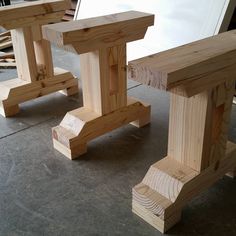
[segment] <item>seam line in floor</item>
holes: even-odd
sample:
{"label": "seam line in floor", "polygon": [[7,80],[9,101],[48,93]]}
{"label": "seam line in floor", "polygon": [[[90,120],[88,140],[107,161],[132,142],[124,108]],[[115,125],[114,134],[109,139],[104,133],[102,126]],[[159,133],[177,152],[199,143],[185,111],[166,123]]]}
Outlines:
{"label": "seam line in floor", "polygon": [[54,119],[54,117],[52,118],[50,118],[41,122],[37,123],[33,125],[31,125],[29,126],[14,132],[9,134],[2,137],[0,137],[0,141],[1,140],[5,138],[9,137],[13,135],[21,132],[36,126],[44,123]]}

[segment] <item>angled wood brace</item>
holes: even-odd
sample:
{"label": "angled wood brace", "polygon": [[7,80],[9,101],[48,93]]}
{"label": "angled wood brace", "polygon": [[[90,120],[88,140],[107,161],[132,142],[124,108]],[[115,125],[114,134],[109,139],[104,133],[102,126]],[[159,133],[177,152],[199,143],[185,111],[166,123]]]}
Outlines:
{"label": "angled wood brace", "polygon": [[54,147],[69,158],[73,159],[86,152],[88,141],[131,122],[135,121],[133,124],[139,127],[146,125],[150,122],[150,106],[134,99],[127,98],[127,83],[126,60],[126,43],[143,38],[149,26],[153,25],[154,21],[154,15],[133,11],[128,12],[93,18],[76,21],[68,23],[60,23],[43,27],[43,37],[48,40],[67,50],[80,54],[81,71],[81,75],[83,90],[83,96],[84,106],[80,108],[67,113],[59,126],[52,128]]}
{"label": "angled wood brace", "polygon": [[6,117],[8,116],[12,116],[19,112],[19,104],[26,101],[43,96],[56,91],[64,90],[65,95],[71,95],[78,92],[78,80],[69,72],[59,68],[53,68],[53,64],[52,59],[50,43],[46,40],[42,38],[42,31],[41,26],[45,24],[60,22],[66,9],[70,7],[69,1],[61,0],[43,0],[32,3],[26,3],[3,7],[0,8],[0,25],[9,30],[11,30],[12,41],[17,65],[18,78],[6,81],[0,83],[0,114]]}
{"label": "angled wood brace", "polygon": [[129,63],[129,78],[158,89],[163,89],[171,92],[169,129],[168,150],[167,157],[152,165],[141,183],[133,188],[133,212],[141,217],[160,231],[165,232],[180,220],[182,208],[186,205],[189,200],[210,186],[229,171],[233,178],[236,168],[236,144],[227,141],[229,123],[236,77],[236,31],[232,31],[209,38],[147,57],[136,60]]}

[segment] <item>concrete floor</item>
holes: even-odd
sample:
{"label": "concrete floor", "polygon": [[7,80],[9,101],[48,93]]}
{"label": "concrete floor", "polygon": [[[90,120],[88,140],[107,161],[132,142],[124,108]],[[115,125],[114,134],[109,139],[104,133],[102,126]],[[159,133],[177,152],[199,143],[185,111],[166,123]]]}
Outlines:
{"label": "concrete floor", "polygon": [[[129,236],[146,235],[162,235],[157,231],[131,212],[131,188],[141,181],[151,164],[159,160],[166,155],[168,130],[168,119],[169,99],[168,94],[129,81],[129,95],[142,99],[152,105],[152,121],[151,125],[141,129],[128,125],[103,136],[89,143],[88,153],[79,160],[71,161],[53,149],[51,138],[51,127],[56,126],[61,120],[66,112],[82,105],[81,95],[69,98],[57,93],[25,103],[21,105],[21,113],[15,117],[6,119],[0,116],[0,236],[60,236],[125,235]],[[236,180],[225,177],[211,188],[194,199],[183,210],[182,221],[169,231],[169,235],[199,235],[230,236],[236,235]],[[54,50],[55,64],[78,74],[79,68],[79,62],[77,56],[63,52],[59,50]],[[231,140],[236,142],[236,106],[233,106],[232,121],[229,135]],[[0,81],[16,76],[15,70],[1,70]]]}

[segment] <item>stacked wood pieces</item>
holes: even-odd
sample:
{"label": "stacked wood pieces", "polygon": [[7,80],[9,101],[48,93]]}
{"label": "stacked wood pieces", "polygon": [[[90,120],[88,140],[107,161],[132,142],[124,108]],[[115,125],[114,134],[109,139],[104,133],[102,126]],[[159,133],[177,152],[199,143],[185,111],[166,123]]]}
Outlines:
{"label": "stacked wood pieces", "polygon": [[4,31],[6,32],[0,33],[0,50],[9,50],[11,51],[7,53],[0,51],[0,68],[15,68],[16,66],[15,57],[13,52],[12,51],[12,41],[10,31]]}
{"label": "stacked wood pieces", "polygon": [[16,67],[15,56],[13,52],[7,53],[5,53],[1,52],[0,55],[0,68],[14,68]]}
{"label": "stacked wood pieces", "polygon": [[0,50],[12,47],[12,43],[10,31],[5,31],[7,32],[0,33]]}
{"label": "stacked wood pieces", "polygon": [[70,21],[74,19],[74,18],[76,7],[78,0],[71,0],[71,8],[65,11],[65,15],[64,15],[62,20],[65,21]]}

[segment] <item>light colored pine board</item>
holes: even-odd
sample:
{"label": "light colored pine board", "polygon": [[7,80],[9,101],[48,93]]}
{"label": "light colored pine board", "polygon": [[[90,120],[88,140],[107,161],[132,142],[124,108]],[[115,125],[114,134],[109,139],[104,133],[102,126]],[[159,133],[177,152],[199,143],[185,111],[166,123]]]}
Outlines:
{"label": "light colored pine board", "polygon": [[169,218],[164,221],[164,220],[159,217],[158,217],[150,211],[148,210],[136,201],[134,199],[132,202],[132,209],[133,213],[134,213],[140,217],[144,220],[162,233],[164,234],[167,231],[177,223],[181,220],[181,211],[178,211]]}
{"label": "light colored pine board", "polygon": [[[42,25],[50,23],[59,22],[63,16],[66,9],[70,8],[70,4],[69,0],[41,0],[38,1],[13,5],[8,6],[0,8],[0,25],[6,29],[10,30],[11,29],[15,29],[30,26],[28,25],[33,25],[37,23]],[[7,35],[7,33],[1,35],[3,36]]]}
{"label": "light colored pine board", "polygon": [[11,35],[10,31],[7,31],[0,33],[0,37],[11,36]]}
{"label": "light colored pine board", "polygon": [[[41,39],[39,40],[34,42],[34,48],[35,52],[36,62],[38,69],[39,75],[42,79],[47,78],[49,78],[53,76],[53,70],[54,70],[53,66],[53,62],[51,48],[50,42],[46,41],[48,40]],[[41,32],[41,29],[40,30]]]}
{"label": "light colored pine board", "polygon": [[65,14],[62,19],[64,21],[72,21],[73,20],[73,16]]}
{"label": "light colored pine board", "polygon": [[77,21],[65,22],[52,25],[43,26],[43,37],[48,40],[60,46],[73,44],[73,49],[71,46],[67,46],[67,50],[76,51],[79,53],[84,53],[98,49],[103,47],[107,47],[117,45],[136,40],[143,38],[146,32],[148,26],[153,25],[154,21],[154,15],[149,14],[140,12],[131,11],[127,12],[92,18]]}
{"label": "light colored pine board", "polygon": [[169,128],[168,151],[168,155],[173,157],[180,162],[198,171],[200,171],[206,168],[210,165],[223,157],[225,153],[230,115],[234,90],[234,79],[221,85],[210,91],[206,91],[190,98],[186,98],[175,94],[171,94]]}
{"label": "light colored pine board", "polygon": [[12,45],[12,41],[6,41],[8,42],[4,42],[0,43],[0,50],[12,47],[13,43]]}
{"label": "light colored pine board", "polygon": [[28,81],[36,81],[38,76],[38,74],[35,55],[33,42],[33,38],[32,34],[31,27],[26,27],[24,28],[20,28],[12,30],[11,31],[13,46],[16,60],[18,77],[20,79]]}
{"label": "light colored pine board", "polygon": [[226,151],[226,156],[218,164],[217,162],[206,169],[201,173],[187,168],[186,166],[179,164],[173,159],[167,157],[156,163],[150,168],[142,182],[133,188],[133,203],[132,201],[133,212],[138,215],[158,230],[164,233],[170,228],[174,226],[180,219],[182,209],[187,203],[190,200],[198,194],[205,190],[221,178],[228,172],[232,170],[232,166],[236,166],[236,145],[228,141]]}
{"label": "light colored pine board", "polygon": [[16,63],[14,62],[0,62],[0,68],[16,68]]}
{"label": "light colored pine board", "polygon": [[110,113],[103,116],[99,114],[88,108],[84,107],[68,112],[62,121],[59,126],[53,128],[54,147],[59,151],[71,159],[77,158],[84,153],[85,147],[89,141],[95,138],[113,130],[131,122],[137,120],[142,117],[145,113],[149,115],[149,124],[150,120],[150,106],[137,101],[133,99],[129,99],[127,106],[118,109]]}
{"label": "light colored pine board", "polygon": [[3,24],[0,23],[3,27],[10,30],[14,29],[19,28],[30,26],[34,26],[36,23],[41,25],[45,25],[46,24],[60,22],[64,14],[64,9],[63,11],[53,12],[55,13],[50,13],[43,15],[33,15],[30,17],[25,18],[24,20],[20,21],[18,19],[7,22]]}
{"label": "light colored pine board", "polygon": [[64,12],[68,15],[71,15],[73,17],[75,13],[75,10],[71,9],[68,9]]}
{"label": "light colored pine board", "polygon": [[[18,104],[36,98],[46,95],[50,93],[65,90],[68,96],[78,92],[78,82],[71,73],[55,68],[54,72],[50,43],[42,38],[41,25],[60,21],[66,9],[70,7],[70,0],[41,0],[36,2],[24,3],[0,8],[0,25],[7,29],[11,29],[11,32],[5,32],[0,35],[1,46],[4,42],[4,47],[6,47],[5,43],[9,38],[11,36],[14,49],[14,54],[1,54],[0,56],[1,66],[8,67],[17,65],[18,78],[0,83],[0,92],[1,114],[4,116],[11,116],[15,114],[19,111]],[[13,63],[15,59],[17,63]]]}
{"label": "light colored pine board", "polygon": [[158,89],[164,89],[188,97],[192,96],[220,84],[229,79],[236,76],[235,63],[236,65],[236,29],[219,35],[198,41],[173,49],[129,62],[129,78]]}
{"label": "light colored pine board", "polygon": [[12,62],[10,63],[15,62],[15,59],[7,58],[6,58],[5,61],[8,62]]}
{"label": "light colored pine board", "polygon": [[0,37],[0,43],[8,41],[11,41],[11,36],[2,36],[4,37]]}
{"label": "light colored pine board", "polygon": [[32,82],[19,79],[15,79],[4,81],[0,83],[0,98],[2,102],[5,107],[10,107],[23,102],[43,96],[48,94],[72,87],[77,86],[78,82],[71,73],[66,71],[59,68],[55,68],[54,76],[49,79],[45,80]]}
{"label": "light colored pine board", "polygon": [[12,52],[8,53],[0,53],[0,59],[10,59],[8,58],[13,59],[15,58],[15,56],[13,52]]}
{"label": "light colored pine board", "polygon": [[100,49],[99,51],[87,53],[80,56],[81,68],[81,77],[83,80],[83,96],[84,106],[93,110],[98,114],[103,115],[111,112],[127,105],[126,76],[126,45],[120,45],[116,47]]}

